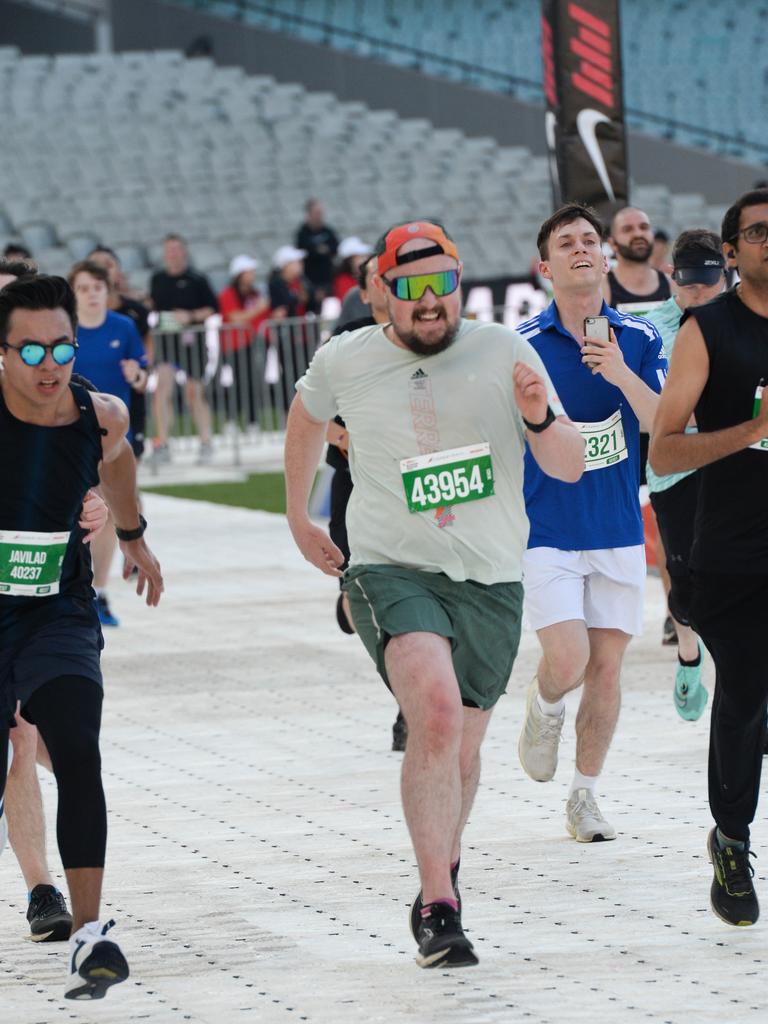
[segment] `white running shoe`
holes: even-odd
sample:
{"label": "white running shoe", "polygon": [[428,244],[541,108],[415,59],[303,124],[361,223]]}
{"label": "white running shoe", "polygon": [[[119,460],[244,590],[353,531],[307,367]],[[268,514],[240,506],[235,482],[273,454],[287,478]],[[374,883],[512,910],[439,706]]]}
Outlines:
{"label": "white running shoe", "polygon": [[544,782],[551,780],[554,776],[558,761],[558,749],[565,716],[564,708],[558,716],[546,715],[540,708],[537,700],[539,693],[537,678],[535,676],[527,691],[526,715],[518,746],[519,759],[526,773],[535,781]]}
{"label": "white running shoe", "polygon": [[594,796],[588,789],[582,788],[575,791],[568,800],[566,807],[566,828],[569,834],[580,843],[614,840],[616,836],[615,829],[603,817],[599,809]]}
{"label": "white running shoe", "polygon": [[70,999],[102,999],[110,986],[126,980],[129,975],[129,969],[126,959],[117,943],[104,937],[114,925],[114,920],[102,925],[99,921],[87,923],[71,936],[69,944],[69,977],[65,988],[64,997]]}

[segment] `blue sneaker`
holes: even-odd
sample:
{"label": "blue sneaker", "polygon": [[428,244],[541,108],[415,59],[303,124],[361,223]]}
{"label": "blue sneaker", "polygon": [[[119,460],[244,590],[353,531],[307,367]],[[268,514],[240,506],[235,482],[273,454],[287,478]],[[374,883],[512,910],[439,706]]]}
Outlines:
{"label": "blue sneaker", "polygon": [[699,664],[695,666],[677,665],[673,698],[676,710],[682,719],[689,721],[696,721],[702,716],[708,700],[708,692],[701,682],[703,663],[703,645],[699,640]]}
{"label": "blue sneaker", "polygon": [[114,627],[119,626],[119,621],[112,613],[105,595],[96,595],[95,600],[96,608],[101,626]]}

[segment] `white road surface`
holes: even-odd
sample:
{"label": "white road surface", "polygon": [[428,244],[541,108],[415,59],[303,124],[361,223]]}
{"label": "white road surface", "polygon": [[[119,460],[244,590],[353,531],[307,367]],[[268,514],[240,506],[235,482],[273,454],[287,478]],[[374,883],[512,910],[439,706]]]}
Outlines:
{"label": "white road surface", "polygon": [[[13,854],[7,849],[0,862],[0,1019],[8,1024],[65,1022],[242,1024],[358,1024],[513,1024],[758,1022],[767,1020],[768,921],[747,929],[729,928],[713,916],[708,901],[711,874],[704,849],[709,820],[706,791],[708,713],[698,724],[680,721],[670,702],[675,650],[660,647],[662,601],[659,580],[649,578],[645,636],[629,648],[622,714],[598,799],[619,833],[616,843],[578,845],[564,833],[563,811],[573,764],[573,701],[569,709],[558,776],[546,786],[528,780],[515,753],[527,686],[537,661],[536,635],[526,632],[507,696],[500,701],[486,744],[480,793],[465,838],[461,876],[465,924],[482,962],[474,969],[423,972],[415,964],[407,913],[419,884],[397,794],[400,756],[389,750],[395,707],[358,640],[339,633],[334,620],[335,583],[307,565],[293,548],[283,517],[149,495],[146,504],[150,541],[164,565],[168,591],[158,609],[147,609],[120,580],[112,584],[112,604],[122,624],[107,634],[103,755],[110,821],[104,916],[115,918],[132,974],[101,1003],[64,1002],[66,947],[27,942],[26,893]],[[764,806],[754,829],[758,889],[768,901],[764,853],[768,840]],[[55,788],[44,778],[51,862],[64,885],[55,845]]]}

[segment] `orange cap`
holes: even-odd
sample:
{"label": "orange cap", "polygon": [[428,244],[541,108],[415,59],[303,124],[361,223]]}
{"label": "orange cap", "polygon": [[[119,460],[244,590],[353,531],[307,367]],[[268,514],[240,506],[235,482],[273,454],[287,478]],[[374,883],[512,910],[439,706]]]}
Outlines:
{"label": "orange cap", "polygon": [[[458,261],[458,252],[455,244],[440,226],[428,222],[411,222],[400,225],[390,230],[383,238],[383,250],[378,253],[377,270],[380,275],[398,265],[414,261],[429,256],[443,254],[450,256]],[[398,258],[398,250],[404,243],[415,238],[425,238],[434,242],[436,246],[432,248],[410,252]]]}

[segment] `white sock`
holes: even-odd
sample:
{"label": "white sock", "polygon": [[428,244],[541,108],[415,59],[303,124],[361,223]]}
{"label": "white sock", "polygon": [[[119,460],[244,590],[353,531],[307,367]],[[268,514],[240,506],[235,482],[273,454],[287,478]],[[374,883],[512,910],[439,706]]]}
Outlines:
{"label": "white sock", "polygon": [[556,717],[560,715],[566,705],[563,698],[553,703],[545,701],[540,692],[537,697],[538,705],[543,714]]}
{"label": "white sock", "polygon": [[578,769],[575,769],[572,783],[569,792],[569,797],[575,792],[580,789],[585,789],[594,794],[595,787],[599,776],[590,776],[582,774]]}

